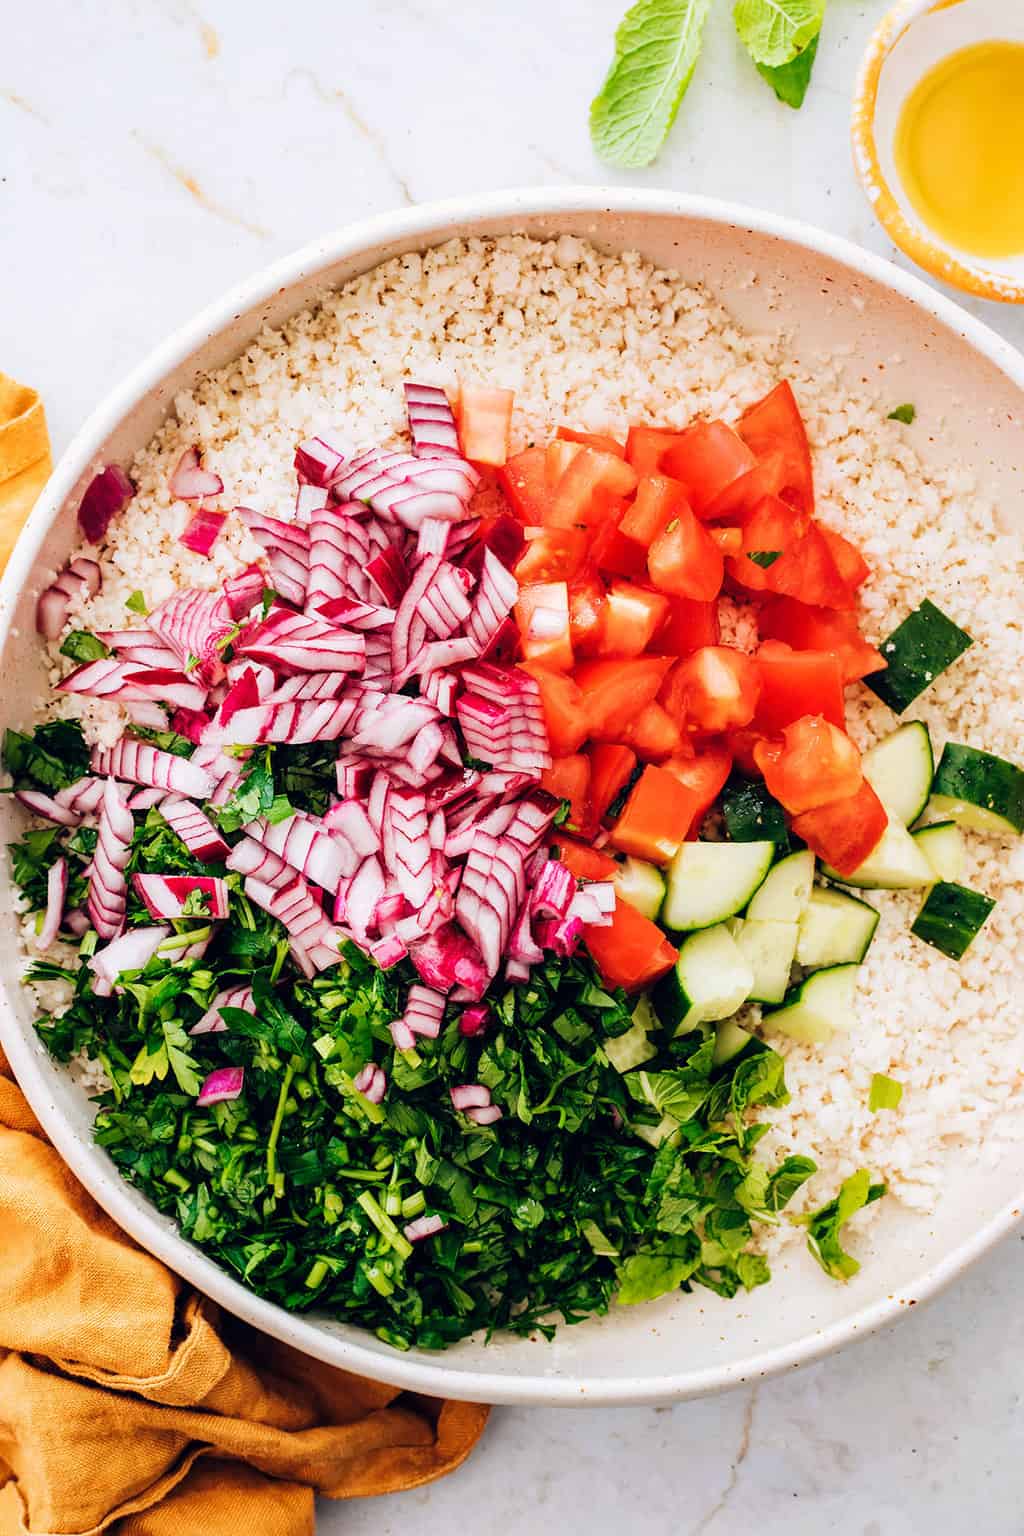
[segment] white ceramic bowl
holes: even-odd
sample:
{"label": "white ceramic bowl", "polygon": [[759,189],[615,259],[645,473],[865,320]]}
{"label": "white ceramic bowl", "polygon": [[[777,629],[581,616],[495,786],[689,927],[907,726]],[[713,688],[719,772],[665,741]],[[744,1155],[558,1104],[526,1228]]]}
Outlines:
{"label": "white ceramic bowl", "polygon": [[[1020,499],[1020,421],[1024,404],[1024,359],[993,333],[916,279],[840,240],[788,220],[706,200],[643,191],[552,189],[501,194],[402,212],[346,229],[278,263],[212,306],[163,345],[94,414],[63,457],[18,543],[0,589],[0,670],[6,723],[25,723],[44,690],[44,674],[32,615],[37,592],[75,540],[74,507],[92,472],[107,459],[128,462],[197,373],[236,356],[264,324],[278,324],[322,291],[405,250],[425,248],[457,233],[577,234],[613,250],[632,249],[712,286],[743,324],[756,330],[786,329],[797,352],[809,361],[825,350],[847,356],[851,379],[884,380],[886,400],[914,400],[922,423],[916,442],[927,459],[963,458],[1004,505]],[[318,1316],[293,1316],[256,1297],[186,1242],[125,1182],[90,1138],[90,1104],[43,1050],[33,1030],[29,999],[11,978],[0,995],[0,1036],[31,1104],[60,1152],[101,1205],[141,1244],[233,1313],[324,1361],[422,1392],[494,1402],[592,1404],[656,1402],[702,1394],[809,1361],[880,1325],[936,1291],[1015,1224],[1024,1187],[1024,1143],[996,1169],[970,1170],[952,1156],[942,1202],[933,1218],[915,1218],[893,1207],[858,1245],[864,1268],[846,1287],[827,1280],[799,1244],[777,1268],[772,1284],[730,1304],[706,1292],[613,1312],[609,1317],[560,1330],[554,1343],[503,1338],[489,1345],[468,1341],[442,1355],[395,1352],[364,1333]],[[6,858],[0,876],[0,975],[15,978],[20,965]],[[18,812],[2,797],[2,841],[9,841]]]}

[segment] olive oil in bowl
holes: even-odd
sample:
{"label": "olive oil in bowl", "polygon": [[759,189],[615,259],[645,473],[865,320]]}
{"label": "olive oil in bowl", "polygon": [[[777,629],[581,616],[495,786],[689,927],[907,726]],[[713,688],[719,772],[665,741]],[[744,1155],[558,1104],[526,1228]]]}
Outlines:
{"label": "olive oil in bowl", "polygon": [[897,125],[894,147],[896,166],[908,197],[921,220],[946,242],[978,257],[1003,258],[1024,254],[1024,43],[993,40],[966,47],[943,59],[922,77],[903,105]]}

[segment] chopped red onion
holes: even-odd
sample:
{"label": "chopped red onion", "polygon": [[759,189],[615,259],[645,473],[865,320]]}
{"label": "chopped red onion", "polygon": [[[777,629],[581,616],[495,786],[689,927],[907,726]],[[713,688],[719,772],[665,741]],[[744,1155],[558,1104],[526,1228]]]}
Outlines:
{"label": "chopped red onion", "polygon": [[461,457],[457,430],[453,411],[445,391],[437,386],[425,385],[407,381],[404,387],[409,428],[415,456],[429,458],[450,456]]}
{"label": "chopped red onion", "polygon": [[205,863],[225,859],[231,849],[206,815],[196,807],[185,800],[177,798],[170,798],[163,801],[160,807],[160,814],[193,855]]}
{"label": "chopped red onion", "polygon": [[396,1049],[403,1052],[415,1049],[415,1037],[404,1020],[399,1019],[391,1022],[389,1029]]}
{"label": "chopped red onion", "polygon": [[271,612],[251,634],[239,638],[237,652],[264,662],[278,672],[289,674],[296,672],[361,672],[364,666],[366,649],[363,634],[341,629],[317,617],[279,609]]}
{"label": "chopped red onion", "polygon": [[200,450],[193,446],[184,451],[168,481],[168,489],[173,497],[180,500],[198,500],[208,496],[221,494],[224,487],[220,476],[202,468]]}
{"label": "chopped red onion", "polygon": [[152,917],[163,919],[178,919],[185,915],[184,909],[189,897],[197,892],[204,898],[207,908],[205,915],[217,920],[228,918],[229,902],[228,888],[223,878],[152,874],[137,872],[132,877],[133,887]]}
{"label": "chopped red onion", "polygon": [[219,1033],[227,1031],[228,1027],[220,1013],[220,1009],[226,1007],[236,1008],[254,1015],[256,1008],[251,987],[244,985],[220,990],[216,995],[211,1005],[196,1024],[191,1027],[189,1034],[193,1036],[209,1033]]}
{"label": "chopped red onion", "polygon": [[234,1101],[240,1097],[244,1086],[244,1068],[239,1066],[217,1069],[209,1074],[203,1084],[196,1102],[198,1107],[204,1107],[221,1102]]}
{"label": "chopped red onion", "polygon": [[78,812],[63,805],[56,799],[41,792],[32,790],[17,790],[14,797],[28,810],[34,814],[59,825],[72,828],[80,825],[82,817]]}
{"label": "chopped red onion", "polygon": [[371,957],[382,970],[389,969],[406,957],[408,953],[407,947],[397,934],[390,934],[382,937],[370,944],[368,953]]}
{"label": "chopped red onion", "polygon": [[353,1079],[353,1087],[372,1103],[378,1104],[383,1101],[387,1086],[387,1079],[382,1069],[372,1063],[368,1063]]}
{"label": "chopped red onion", "polygon": [[463,1036],[470,1037],[478,1036],[484,1032],[490,1019],[491,1013],[490,1007],[485,1004],[479,1004],[465,1009],[460,1016],[459,1025],[460,1031]]}
{"label": "chopped red onion", "polygon": [[247,829],[249,835],[282,858],[300,874],[332,893],[336,892],[341,879],[353,875],[359,866],[359,856],[346,840],[322,828],[314,819],[303,812],[296,812],[291,816],[272,824],[262,820],[252,823]]}
{"label": "chopped red onion", "polygon": [[257,565],[250,565],[240,573],[224,581],[224,597],[233,620],[237,621],[246,617],[256,603],[260,601],[266,584],[263,573]]}
{"label": "chopped red onion", "polygon": [[50,868],[47,877],[47,900],[43,923],[37,936],[36,943],[41,950],[47,950],[57,937],[61,924],[69,881],[67,860],[63,857],[59,857]]}
{"label": "chopped red onion", "polygon": [[450,1095],[452,1103],[455,1109],[461,1111],[489,1106],[491,1102],[491,1092],[487,1087],[481,1084],[466,1084],[450,1088]]}
{"label": "chopped red onion", "polygon": [[338,476],[345,462],[345,454],[325,438],[317,436],[302,443],[296,448],[294,462],[300,481],[319,488],[328,488]]}
{"label": "chopped red onion", "polygon": [[106,989],[101,995],[110,995],[120,975],[126,972],[144,969],[157,952],[161,944],[170,936],[171,931],[166,925],[131,928],[92,955],[87,963],[94,976],[94,990],[99,991],[98,982]]}
{"label": "chopped red onion", "polygon": [[96,544],[101,542],[113,517],[121,512],[134,496],[135,488],[131,481],[118,465],[109,464],[94,477],[82,496],[78,511],[78,521],[83,535],[88,542]]}
{"label": "chopped red onion", "polygon": [[128,808],[123,790],[109,777],[106,781],[99,817],[97,841],[90,868],[87,908],[94,927],[101,938],[115,939],[123,929],[126,909],[127,887],[124,871],[129,859],[134,830],[134,819]]}
{"label": "chopped red onion", "polygon": [[433,1236],[446,1229],[447,1224],[441,1216],[435,1214],[421,1216],[403,1226],[403,1234],[409,1242],[418,1242]]}
{"label": "chopped red onion", "polygon": [[179,543],[193,552],[208,557],[227,520],[227,514],[206,508],[200,508],[194,515],[179,538]]}
{"label": "chopped red onion", "polygon": [[213,791],[214,781],[210,774],[190,760],[129,737],[122,737],[112,749],[93,748],[91,765],[95,773],[146,786],[157,787],[191,799],[206,800]]}
{"label": "chopped red onion", "polygon": [[478,1125],[485,1126],[495,1123],[503,1117],[503,1111],[498,1105],[488,1105],[479,1107],[473,1107],[466,1111],[468,1117]]}

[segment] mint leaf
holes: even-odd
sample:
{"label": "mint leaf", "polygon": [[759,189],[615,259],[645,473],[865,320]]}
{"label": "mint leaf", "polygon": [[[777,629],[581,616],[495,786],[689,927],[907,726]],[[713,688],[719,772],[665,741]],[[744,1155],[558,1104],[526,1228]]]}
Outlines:
{"label": "mint leaf", "polygon": [[808,89],[821,34],[816,34],[802,51],[786,64],[772,67],[758,62],[757,67],[760,74],[772,87],[778,99],[793,109],[799,109],[802,105]]}
{"label": "mint leaf", "polygon": [[617,1273],[619,1287],[616,1300],[621,1305],[631,1305],[650,1300],[674,1290],[695,1271],[700,1262],[700,1247],[694,1241],[690,1246],[692,1250],[681,1254],[669,1253],[635,1254],[619,1266]]}
{"label": "mint leaf", "polygon": [[134,590],[125,603],[126,609],[144,616],[148,614],[148,606],[144,594],[139,590]]}
{"label": "mint leaf", "polygon": [[817,1211],[798,1218],[800,1222],[808,1226],[808,1248],[828,1275],[837,1280],[845,1281],[857,1273],[860,1267],[859,1262],[843,1250],[840,1239],[842,1227],[856,1212],[881,1197],[887,1188],[884,1184],[871,1184],[868,1170],[861,1169],[844,1181],[836,1198]]}
{"label": "mint leaf", "polygon": [[593,146],[602,158],[625,169],[648,166],[655,158],[670,129],[693,72],[701,46],[703,29],[711,0],[639,0],[624,16],[615,35],[615,57],[599,93],[591,104],[590,127]]}
{"label": "mint leaf", "polygon": [[897,421],[907,425],[912,424],[916,416],[916,408],[913,403],[900,404],[889,413],[887,419]]}
{"label": "mint leaf", "polygon": [[84,663],[106,658],[110,655],[108,647],[95,636],[86,631],[74,630],[67,635],[60,647],[60,653],[79,663]]}
{"label": "mint leaf", "polygon": [[780,557],[782,552],[777,550],[771,551],[750,551],[746,557],[761,568],[768,568],[776,562]]}
{"label": "mint leaf", "polygon": [[737,33],[756,64],[776,68],[787,64],[803,51],[820,32],[826,0],[735,0],[734,19]]}
{"label": "mint leaf", "polygon": [[903,1084],[897,1080],[880,1073],[872,1074],[869,1096],[869,1110],[874,1113],[881,1109],[896,1110],[899,1106],[903,1093]]}

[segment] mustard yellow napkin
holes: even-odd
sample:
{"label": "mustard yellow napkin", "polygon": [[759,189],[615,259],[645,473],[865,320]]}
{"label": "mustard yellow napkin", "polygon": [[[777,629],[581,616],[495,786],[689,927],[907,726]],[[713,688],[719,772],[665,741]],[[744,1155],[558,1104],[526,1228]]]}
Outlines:
{"label": "mustard yellow napkin", "polygon": [[[489,1409],[480,1405],[433,1402],[320,1365],[226,1316],[138,1247],[98,1208],[49,1145],[0,1053],[0,1536],[192,1536],[241,1536],[306,1536],[314,1530],[314,1492],[340,1498],[408,1489],[451,1472],[468,1455],[483,1430]],[[0,568],[51,467],[45,419],[39,396],[0,374]]]}

